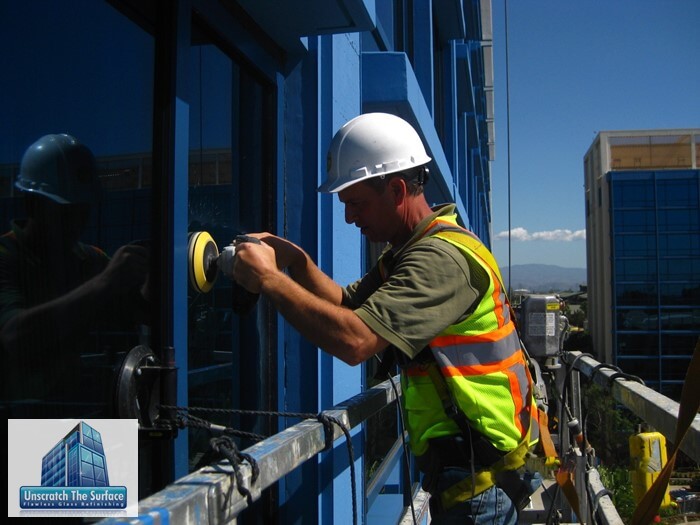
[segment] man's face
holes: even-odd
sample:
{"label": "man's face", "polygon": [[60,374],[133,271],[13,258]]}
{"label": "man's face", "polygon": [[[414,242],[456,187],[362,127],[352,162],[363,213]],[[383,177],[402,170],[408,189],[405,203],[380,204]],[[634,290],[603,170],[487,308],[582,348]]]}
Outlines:
{"label": "man's face", "polygon": [[363,183],[359,182],[339,192],[338,195],[341,203],[345,204],[345,219],[348,224],[353,224],[358,227],[363,235],[373,242],[390,242],[396,233],[397,229],[397,218],[395,202],[389,187],[385,186],[381,192]]}
{"label": "man's face", "polygon": [[35,214],[34,218],[39,224],[42,229],[56,241],[60,240],[69,245],[74,242],[78,241],[88,222],[90,214],[90,205],[86,203],[62,204],[56,203],[48,199],[40,198],[39,203],[35,208]]}

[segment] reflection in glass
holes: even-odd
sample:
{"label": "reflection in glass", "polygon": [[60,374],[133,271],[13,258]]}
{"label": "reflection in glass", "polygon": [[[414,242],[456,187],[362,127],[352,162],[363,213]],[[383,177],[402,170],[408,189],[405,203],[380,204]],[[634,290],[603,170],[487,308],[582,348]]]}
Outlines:
{"label": "reflection in glass", "polygon": [[[59,3],[43,3],[41,17],[32,3],[19,2],[3,5],[3,15],[14,23],[5,25],[2,37],[14,44],[2,46],[12,68],[13,83],[6,83],[0,105],[1,134],[0,167],[0,216],[6,232],[0,252],[0,327],[3,344],[3,407],[10,417],[114,417],[114,390],[116,374],[126,352],[148,336],[150,319],[147,301],[148,243],[150,236],[150,190],[153,39],[106,2],[82,2],[79,17]],[[38,143],[49,158],[53,152],[59,161],[38,158],[30,145]]]}

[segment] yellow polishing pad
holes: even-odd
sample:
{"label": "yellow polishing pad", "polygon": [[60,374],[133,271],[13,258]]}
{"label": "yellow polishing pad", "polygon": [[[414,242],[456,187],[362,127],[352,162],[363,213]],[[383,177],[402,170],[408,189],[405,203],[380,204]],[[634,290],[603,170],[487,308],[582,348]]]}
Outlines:
{"label": "yellow polishing pad", "polygon": [[216,261],[219,254],[218,249],[215,242],[209,233],[205,231],[191,233],[189,237],[188,250],[188,272],[190,282],[194,289],[201,293],[206,293],[210,291],[214,285],[218,272]]}

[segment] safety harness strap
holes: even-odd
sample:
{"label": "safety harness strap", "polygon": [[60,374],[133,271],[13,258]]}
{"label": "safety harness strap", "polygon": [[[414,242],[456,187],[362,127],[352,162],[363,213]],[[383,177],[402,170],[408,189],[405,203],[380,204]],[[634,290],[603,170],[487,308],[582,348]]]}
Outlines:
{"label": "safety harness strap", "polygon": [[540,436],[538,446],[546,460],[545,466],[551,467],[555,466],[558,461],[558,454],[555,448],[549,429],[548,416],[546,412],[538,408],[538,421]]}
{"label": "safety harness strap", "polygon": [[[440,501],[442,509],[447,510],[482,493],[499,482],[499,474],[506,471],[514,471],[525,465],[525,457],[530,447],[530,427],[526,434],[517,447],[501,457],[497,456],[497,452],[494,446],[494,460],[489,468],[478,471],[445,490],[440,495]],[[442,402],[445,412],[458,426],[463,435],[465,440],[471,440],[474,434],[482,437],[478,431],[470,426],[467,417],[455,402],[444,378],[435,362],[431,362],[426,364],[428,373]],[[481,441],[488,442],[484,437]]]}
{"label": "safety harness strap", "polygon": [[443,509],[447,510],[458,504],[462,503],[482,493],[491,487],[497,484],[499,480],[499,474],[506,471],[514,471],[525,465],[525,457],[529,449],[530,432],[528,431],[524,439],[519,443],[517,447],[509,452],[500,460],[487,469],[482,470],[477,472],[472,476],[467,477],[444,491],[440,495],[441,504]]}
{"label": "safety harness strap", "polygon": [[443,409],[446,415],[455,422],[467,443],[477,441],[473,438],[478,438],[481,445],[480,453],[490,456],[481,460],[492,463],[498,461],[502,456],[499,452],[487,439],[481,432],[471,426],[465,414],[458,406],[435,360],[426,363],[428,373],[442,402]]}

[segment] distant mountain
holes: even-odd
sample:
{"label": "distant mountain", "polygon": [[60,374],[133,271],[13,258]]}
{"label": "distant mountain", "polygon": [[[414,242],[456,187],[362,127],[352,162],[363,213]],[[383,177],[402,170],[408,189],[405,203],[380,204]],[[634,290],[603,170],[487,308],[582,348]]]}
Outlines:
{"label": "distant mountain", "polygon": [[526,289],[532,292],[545,293],[553,291],[579,291],[579,285],[586,285],[587,275],[585,268],[570,268],[553,265],[537,264],[525,264],[521,265],[512,265],[512,275],[509,282],[509,275],[508,268],[500,268],[506,286],[510,285],[513,290]]}

